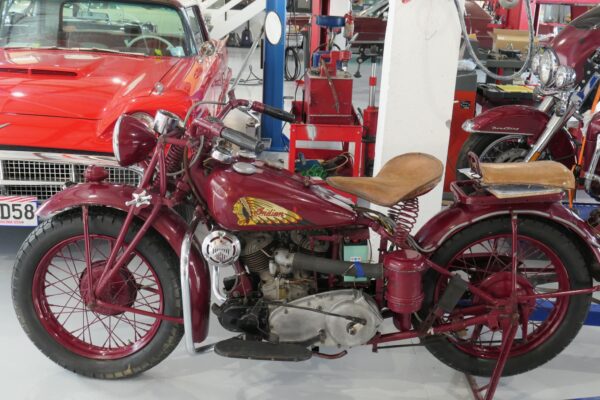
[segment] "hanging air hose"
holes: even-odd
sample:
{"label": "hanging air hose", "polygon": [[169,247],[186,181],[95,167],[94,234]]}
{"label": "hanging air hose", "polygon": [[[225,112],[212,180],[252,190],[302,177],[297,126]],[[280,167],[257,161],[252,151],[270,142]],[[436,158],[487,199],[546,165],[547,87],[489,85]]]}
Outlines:
{"label": "hanging air hose", "polygon": [[[285,79],[288,81],[295,81],[299,79],[302,73],[301,68],[301,64],[300,57],[297,50],[293,46],[288,46],[285,50]],[[293,73],[294,74],[290,73],[289,65],[291,60],[294,66]]]}
{"label": "hanging air hose", "polygon": [[465,19],[465,14],[459,0],[454,0],[455,5],[458,13],[463,37],[464,37],[468,51],[477,66],[487,75],[493,79],[504,81],[511,81],[521,76],[529,67],[533,55],[535,39],[534,28],[534,23],[532,15],[531,5],[529,0],[524,0],[528,20],[529,40],[528,53],[527,58],[522,68],[517,72],[508,76],[499,75],[489,70],[481,61],[478,57],[469,39],[469,35],[467,31]]}

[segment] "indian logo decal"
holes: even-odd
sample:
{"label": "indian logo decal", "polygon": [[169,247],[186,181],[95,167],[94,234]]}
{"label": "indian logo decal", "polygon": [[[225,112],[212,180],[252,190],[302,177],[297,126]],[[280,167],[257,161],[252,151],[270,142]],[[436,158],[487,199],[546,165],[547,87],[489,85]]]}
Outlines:
{"label": "indian logo decal", "polygon": [[242,197],[233,205],[233,212],[238,218],[238,226],[284,224],[295,224],[302,221],[302,217],[295,213],[266,200],[250,197]]}

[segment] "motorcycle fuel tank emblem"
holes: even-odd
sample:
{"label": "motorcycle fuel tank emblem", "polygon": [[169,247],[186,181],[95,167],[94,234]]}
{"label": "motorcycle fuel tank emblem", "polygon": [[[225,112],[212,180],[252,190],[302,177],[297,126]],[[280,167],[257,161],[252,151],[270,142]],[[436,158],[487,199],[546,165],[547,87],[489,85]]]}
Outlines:
{"label": "motorcycle fuel tank emblem", "polygon": [[295,224],[302,221],[302,217],[295,213],[266,200],[250,197],[242,197],[233,205],[233,212],[238,218],[238,226],[262,225],[285,224]]}

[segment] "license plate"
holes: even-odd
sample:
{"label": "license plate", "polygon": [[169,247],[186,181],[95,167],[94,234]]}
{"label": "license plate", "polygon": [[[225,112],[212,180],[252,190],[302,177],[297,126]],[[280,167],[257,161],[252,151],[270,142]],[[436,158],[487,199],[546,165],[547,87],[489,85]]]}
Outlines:
{"label": "license plate", "polygon": [[37,226],[38,222],[36,213],[37,207],[37,198],[33,197],[7,196],[0,196],[0,226],[17,226],[30,227]]}

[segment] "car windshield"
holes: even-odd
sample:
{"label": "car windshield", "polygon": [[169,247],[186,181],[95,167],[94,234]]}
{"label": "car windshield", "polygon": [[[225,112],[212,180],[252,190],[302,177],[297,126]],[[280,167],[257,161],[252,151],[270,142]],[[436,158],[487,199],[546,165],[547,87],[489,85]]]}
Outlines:
{"label": "car windshield", "polygon": [[191,42],[188,38],[181,13],[175,8],[162,4],[133,1],[35,0],[0,0],[0,47],[9,48],[19,47],[34,48],[48,48],[131,53],[149,56],[166,56],[183,57],[191,54]]}
{"label": "car windshield", "polygon": [[600,28],[600,6],[596,6],[596,7],[573,21],[571,24],[574,28],[581,29],[587,30],[592,29],[596,29]]}
{"label": "car windshield", "polygon": [[389,0],[382,0],[375,3],[369,7],[360,12],[357,16],[364,17],[371,17],[378,18],[382,17],[385,12],[389,9]]}

